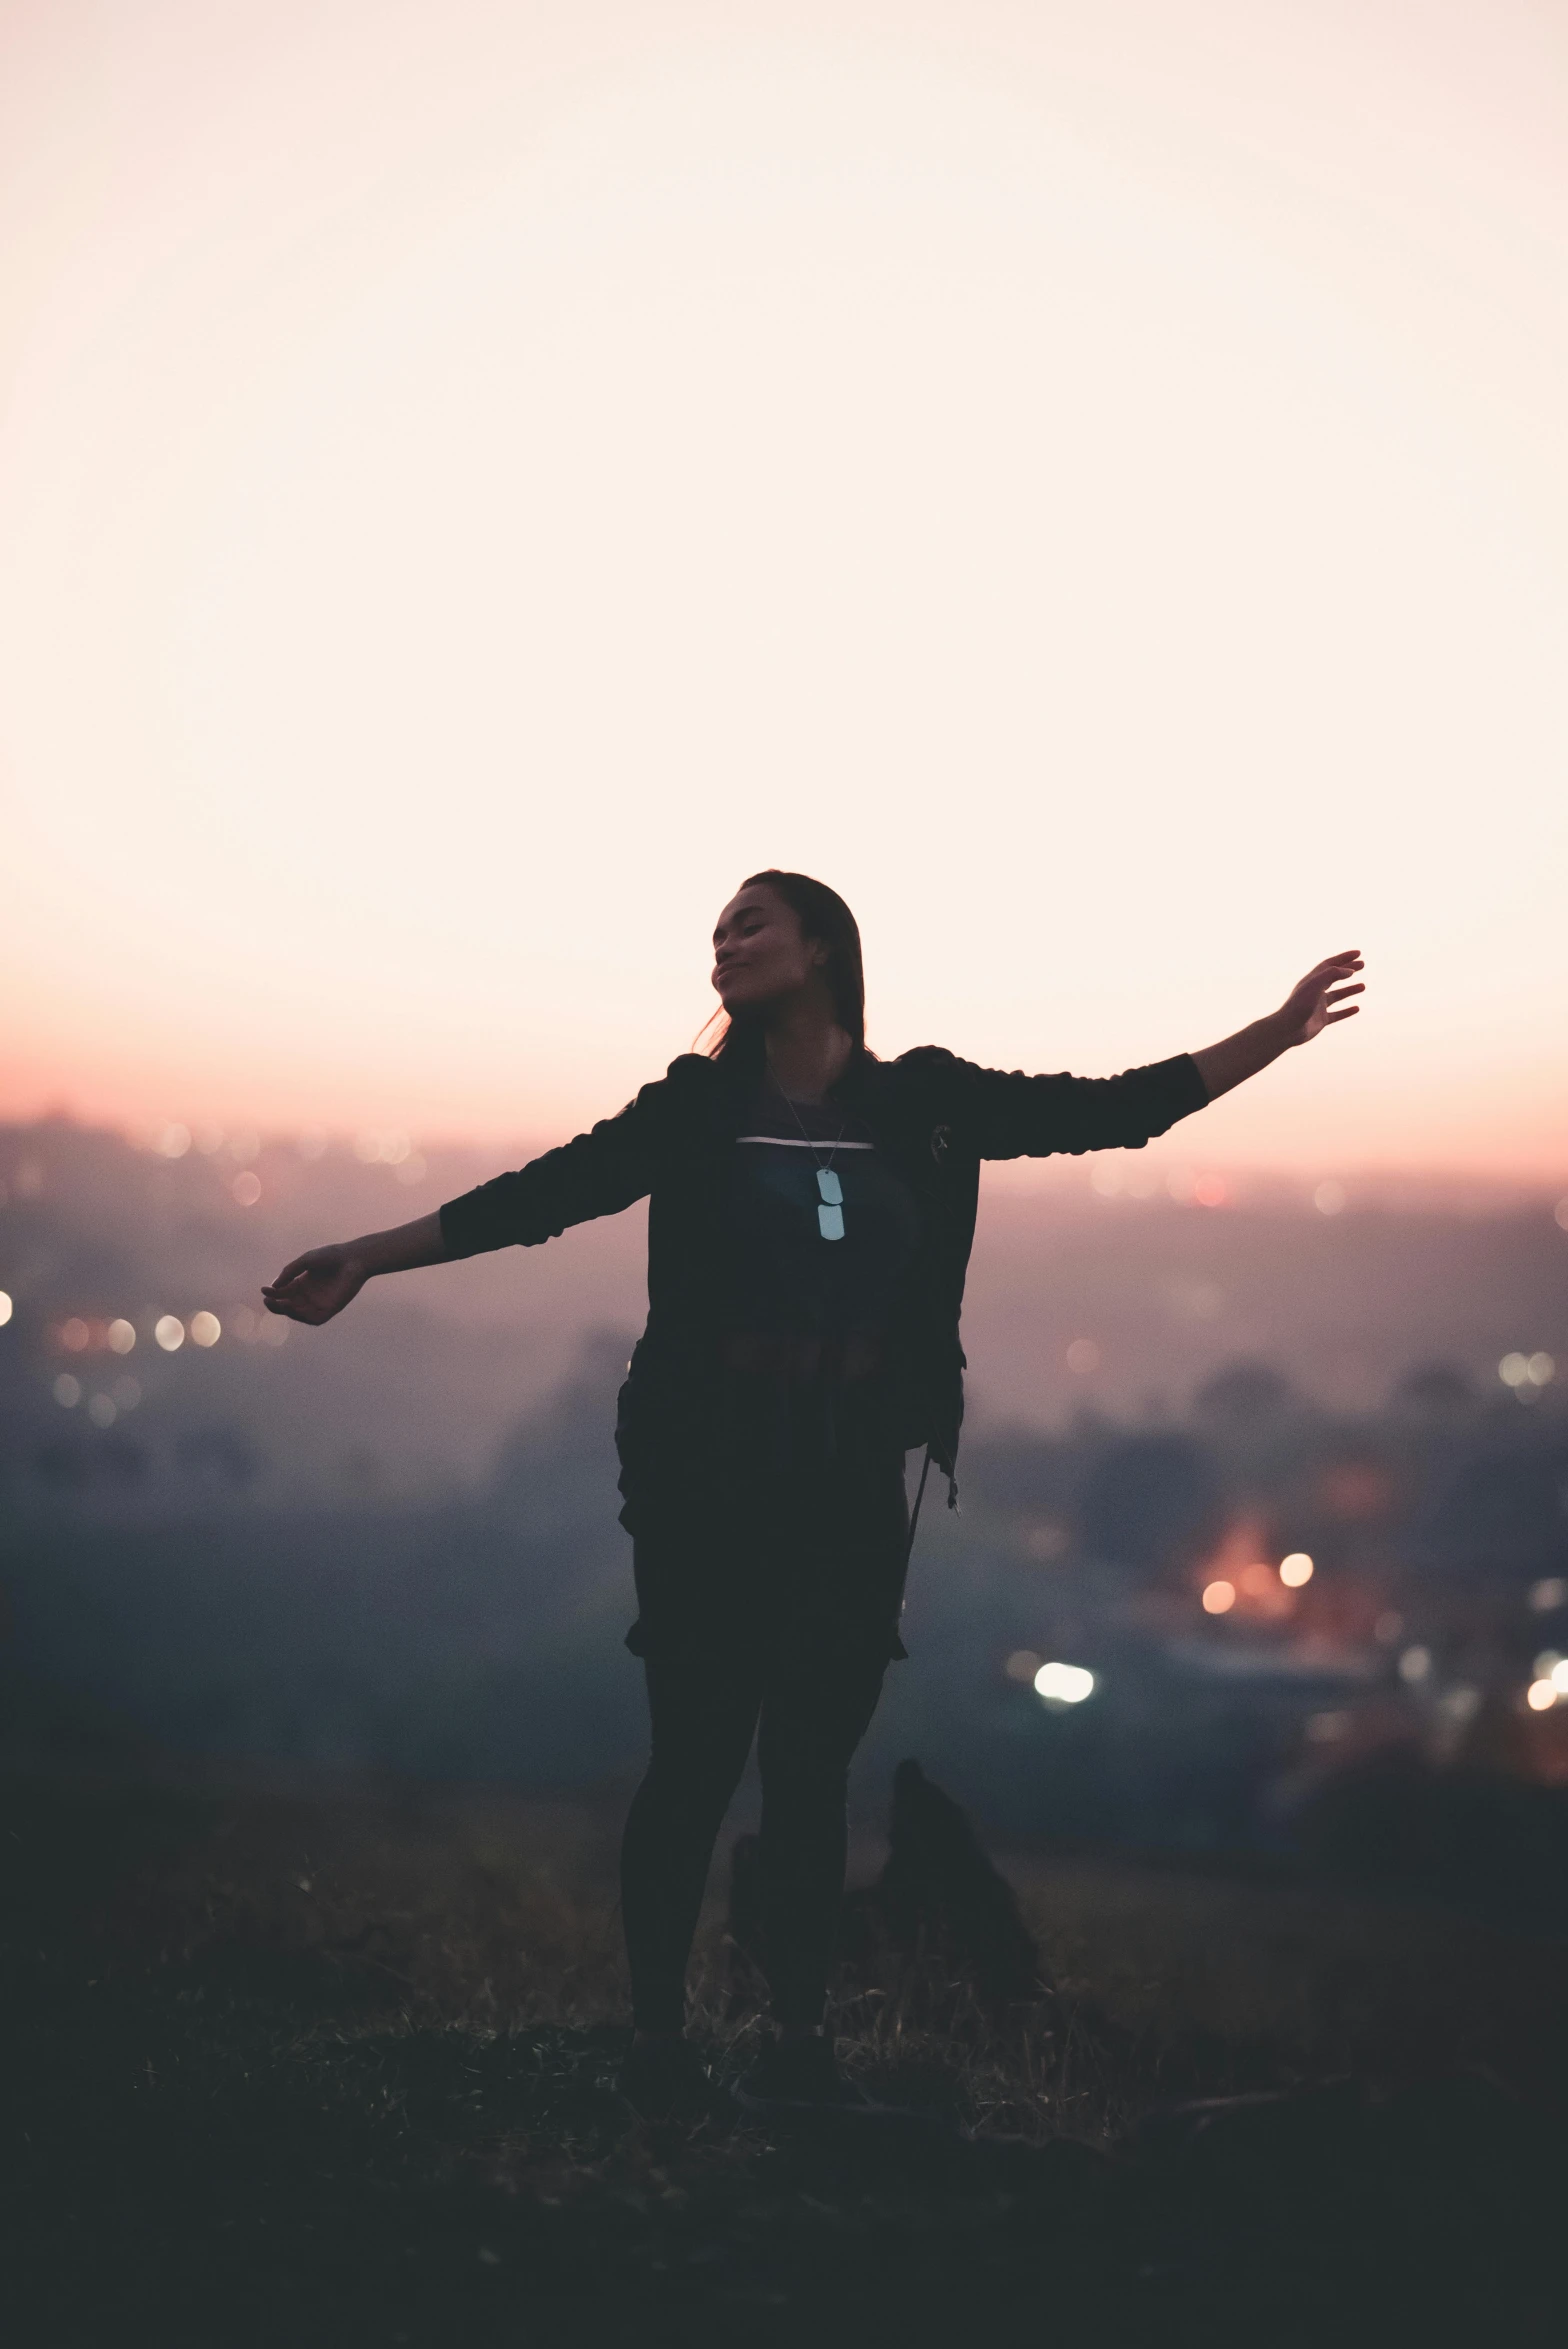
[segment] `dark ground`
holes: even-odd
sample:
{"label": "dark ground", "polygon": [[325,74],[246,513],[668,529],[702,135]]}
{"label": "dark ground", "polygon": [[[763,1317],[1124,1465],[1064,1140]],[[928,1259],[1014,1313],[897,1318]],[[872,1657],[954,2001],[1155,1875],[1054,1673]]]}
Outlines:
{"label": "dark ground", "polygon": [[[1006,1860],[1058,1993],[991,2023],[941,1969],[846,1989],[837,2017],[848,2058],[870,2083],[948,2123],[875,2135],[716,2123],[658,2130],[635,2120],[613,2092],[624,2010],[612,1876],[617,1804],[419,1790],[262,1791],[76,1775],[0,1781],[0,1842],[8,1878],[4,2296],[14,2349],[157,2342],[164,2349],[508,2343],[1103,2341],[1560,2340],[1561,2128],[1568,2078],[1560,1940],[1504,1933],[1430,1907],[1378,1905],[1296,1882],[1013,1855]],[[705,1932],[699,2015],[719,2071],[733,2075],[757,2041],[756,2009],[728,1995],[718,1919]],[[1253,2098],[1194,2113],[1192,2099]]]}

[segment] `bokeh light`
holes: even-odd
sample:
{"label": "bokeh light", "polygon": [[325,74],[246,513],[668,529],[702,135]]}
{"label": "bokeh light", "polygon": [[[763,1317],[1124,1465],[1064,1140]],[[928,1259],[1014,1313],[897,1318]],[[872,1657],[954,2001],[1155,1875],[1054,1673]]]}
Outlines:
{"label": "bokeh light", "polygon": [[262,1187],[259,1177],[253,1172],[248,1170],[236,1175],[231,1186],[232,1196],[239,1205],[247,1207],[257,1204],[262,1194]]}
{"label": "bokeh light", "polygon": [[1068,1369],[1075,1374],[1084,1375],[1093,1372],[1099,1365],[1101,1358],[1100,1348],[1093,1340],[1079,1337],[1068,1345],[1065,1358]]}
{"label": "bokeh light", "polygon": [[1432,1669],[1432,1658],[1430,1650],[1423,1645],[1414,1645],[1403,1652],[1399,1658],[1398,1669],[1401,1678],[1409,1685],[1418,1685],[1428,1678]]}
{"label": "bokeh light", "polygon": [[1202,1604],[1206,1612],[1217,1615],[1228,1611],[1234,1606],[1237,1594],[1234,1586],[1228,1579],[1218,1578],[1205,1585],[1202,1594]]}
{"label": "bokeh light", "polygon": [[108,1392],[99,1392],[92,1395],[87,1406],[88,1416],[94,1424],[101,1428],[106,1428],[114,1423],[118,1415],[117,1404]]}
{"label": "bokeh light", "polygon": [[1553,1680],[1539,1679],[1531,1683],[1526,1691],[1526,1702],[1530,1709],[1537,1712],[1543,1712],[1556,1706],[1560,1694]]}
{"label": "bokeh light", "polygon": [[1287,1555],[1281,1562],[1278,1570],[1280,1581],[1291,1589],[1300,1588],[1310,1581],[1315,1570],[1312,1558],[1307,1553],[1295,1552]]}
{"label": "bokeh light", "polygon": [[160,1317],[155,1325],[154,1332],[155,1341],[163,1351],[173,1353],[183,1345],[186,1333],[183,1323],[175,1316],[166,1314]]}
{"label": "bokeh light", "polygon": [[10,1294],[4,1290],[0,1290],[0,1328],[11,1322],[14,1309],[13,1300]]}
{"label": "bokeh light", "polygon": [[68,1373],[62,1373],[54,1380],[52,1389],[55,1401],[64,1408],[74,1408],[81,1400],[82,1390],[80,1381]]}
{"label": "bokeh light", "polygon": [[68,1351],[77,1352],[86,1350],[90,1342],[91,1334],[88,1324],[80,1317],[72,1317],[63,1324],[59,1333],[61,1345]]}
{"label": "bokeh light", "polygon": [[1011,1680],[1032,1685],[1036,1674],[1040,1670],[1043,1660],[1036,1651],[1021,1649],[1009,1655],[1004,1666],[1004,1674]]}
{"label": "bokeh light", "polygon": [[1095,1674],[1086,1668],[1059,1661],[1049,1661],[1040,1665],[1033,1682],[1036,1693],[1047,1702],[1074,1705],[1086,1700],[1094,1691],[1096,1684]]}
{"label": "bokeh light", "polygon": [[1342,1212],[1347,1202],[1345,1187],[1337,1180],[1325,1180],[1317,1185],[1313,1193],[1313,1205],[1320,1214],[1332,1217]]}
{"label": "bokeh light", "polygon": [[110,1322],[107,1332],[107,1343],[111,1351],[121,1356],[135,1349],[136,1334],[133,1322],[120,1316]]}
{"label": "bokeh light", "polygon": [[209,1348],[217,1344],[222,1332],[219,1318],[209,1311],[201,1310],[192,1316],[189,1327],[189,1334],[194,1344],[203,1348]]}

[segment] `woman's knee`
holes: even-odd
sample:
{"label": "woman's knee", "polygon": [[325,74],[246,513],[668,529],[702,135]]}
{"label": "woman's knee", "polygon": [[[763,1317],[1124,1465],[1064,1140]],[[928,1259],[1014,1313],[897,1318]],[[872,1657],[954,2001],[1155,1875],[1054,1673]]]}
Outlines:
{"label": "woman's knee", "polygon": [[717,1824],[734,1795],[744,1771],[747,1754],[730,1748],[665,1750],[656,1746],[635,1798],[646,1807],[675,1810],[696,1817],[712,1813]]}

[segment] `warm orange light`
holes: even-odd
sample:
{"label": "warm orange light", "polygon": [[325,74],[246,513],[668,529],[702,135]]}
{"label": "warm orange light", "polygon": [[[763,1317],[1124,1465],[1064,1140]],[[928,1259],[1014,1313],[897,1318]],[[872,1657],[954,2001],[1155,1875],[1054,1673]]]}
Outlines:
{"label": "warm orange light", "polygon": [[1310,1581],[1314,1572],[1314,1561],[1307,1553],[1291,1553],[1282,1560],[1278,1570],[1280,1581],[1290,1588],[1300,1588]]}
{"label": "warm orange light", "polygon": [[1205,1586],[1202,1593],[1202,1603],[1205,1610],[1212,1614],[1220,1614],[1229,1610],[1235,1603],[1236,1591],[1232,1583],[1224,1579],[1216,1579]]}
{"label": "warm orange light", "polygon": [[1206,1175],[1198,1178],[1194,1186],[1193,1195],[1198,1204],[1207,1207],[1219,1207],[1226,1203],[1229,1195],[1228,1186],[1222,1177]]}
{"label": "warm orange light", "polygon": [[1251,1562],[1242,1568],[1238,1580],[1240,1590],[1248,1596],[1263,1598],[1274,1594],[1276,1587],[1275,1569],[1263,1562]]}
{"label": "warm orange light", "polygon": [[1550,1709],[1557,1703],[1559,1693],[1552,1678],[1541,1678],[1531,1683],[1526,1692],[1526,1701],[1531,1710],[1541,1712]]}

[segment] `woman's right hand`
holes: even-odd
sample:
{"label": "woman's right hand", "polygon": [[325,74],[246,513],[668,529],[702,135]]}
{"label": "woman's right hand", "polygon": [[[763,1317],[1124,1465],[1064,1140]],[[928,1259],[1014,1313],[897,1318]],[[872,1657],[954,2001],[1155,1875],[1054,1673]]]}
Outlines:
{"label": "woman's right hand", "polygon": [[268,1311],[311,1325],[323,1324],[340,1312],[356,1297],[371,1269],[352,1243],[331,1245],[313,1249],[286,1264],[273,1283],[262,1288],[262,1295]]}

